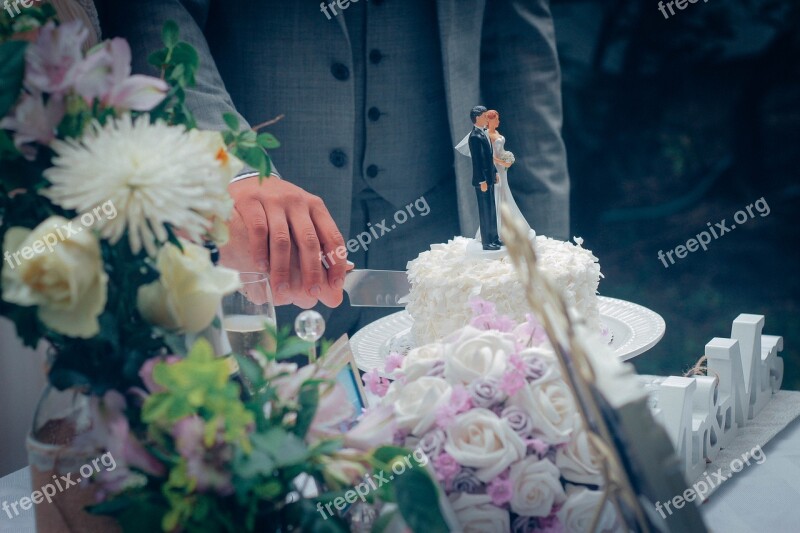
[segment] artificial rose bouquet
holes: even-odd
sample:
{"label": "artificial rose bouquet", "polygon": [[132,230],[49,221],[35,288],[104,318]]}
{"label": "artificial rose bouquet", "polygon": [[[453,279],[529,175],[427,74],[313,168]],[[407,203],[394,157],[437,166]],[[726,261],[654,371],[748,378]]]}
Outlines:
{"label": "artificial rose bouquet", "polygon": [[[429,457],[439,481],[446,491],[464,531],[484,532],[523,531],[579,531],[590,526],[596,509],[600,508],[603,480],[601,465],[591,446],[567,383],[562,379],[560,368],[543,328],[531,314],[523,325],[497,313],[492,303],[473,299],[473,322],[440,342],[412,349],[406,357],[390,354],[384,373],[373,371],[364,376],[368,390],[383,397],[382,405],[392,407],[398,427],[397,442],[407,446],[419,446]],[[617,520],[611,505],[605,506],[599,523],[604,531],[613,531]]]}

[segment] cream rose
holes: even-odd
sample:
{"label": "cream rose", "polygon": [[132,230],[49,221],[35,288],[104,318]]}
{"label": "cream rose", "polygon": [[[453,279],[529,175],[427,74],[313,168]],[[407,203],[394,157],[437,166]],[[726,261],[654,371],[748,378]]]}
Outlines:
{"label": "cream rose", "polygon": [[417,435],[422,435],[433,427],[436,418],[435,411],[442,398],[448,395],[451,387],[442,379],[437,377],[425,376],[401,386],[393,386],[389,393],[384,399],[384,404],[393,405],[399,428],[408,430]]}
{"label": "cream rose", "polygon": [[237,271],[221,267],[216,267],[212,264],[208,250],[201,246],[182,240],[183,252],[175,245],[168,243],[159,250],[156,263],[161,276],[157,281],[140,287],[137,296],[137,305],[143,317],[150,322],[167,329],[190,333],[196,333],[206,328],[215,316],[223,296],[233,292],[241,286]]}
{"label": "cream rose", "polygon": [[426,375],[438,361],[443,360],[444,352],[444,346],[440,343],[433,343],[410,350],[404,359],[401,369],[408,381],[415,380]]}
{"label": "cream rose", "polygon": [[522,408],[532,417],[534,424],[534,436],[542,438],[551,444],[563,443],[568,441],[572,432],[573,419],[576,409],[570,389],[561,379],[553,379],[543,382],[537,382],[524,387],[515,394],[509,401],[510,405],[515,405]]}
{"label": "cream rose", "polygon": [[511,509],[516,513],[523,516],[546,516],[550,514],[554,505],[564,502],[565,494],[560,481],[559,469],[547,459],[540,460],[535,456],[529,456],[511,467],[510,474],[510,480],[512,484],[512,498],[510,502]]}
{"label": "cream rose", "polygon": [[[91,231],[85,231],[80,224],[54,215],[43,222],[33,230],[17,227],[10,228],[6,233],[3,245],[5,259],[2,270],[2,296],[5,301],[22,306],[38,306],[38,317],[48,327],[57,332],[71,337],[90,338],[100,333],[98,317],[104,310],[107,299],[107,276],[105,272],[98,240]],[[15,260],[21,257],[19,264]]]}
{"label": "cream rose", "polygon": [[478,408],[466,412],[456,417],[449,429],[444,450],[463,466],[477,468],[476,475],[481,481],[486,482],[494,478],[514,462],[524,457],[526,450],[525,443],[507,422],[488,409]]}
{"label": "cream rose", "polygon": [[506,370],[508,357],[515,351],[515,341],[513,335],[496,331],[483,331],[471,326],[467,326],[454,335],[445,348],[445,363],[444,374],[448,382],[467,385],[477,379],[493,377],[499,379]]}
{"label": "cream rose", "polygon": [[459,531],[466,533],[507,533],[510,529],[510,519],[509,512],[492,504],[490,496],[483,494],[470,494],[462,493],[450,501],[461,528]]}
{"label": "cream rose", "polygon": [[598,456],[594,454],[589,442],[588,435],[583,426],[579,415],[575,414],[574,419],[574,428],[572,436],[566,445],[558,448],[555,463],[560,470],[563,478],[574,483],[600,485],[603,481],[601,465]]}
{"label": "cream rose", "polygon": [[543,375],[535,379],[536,384],[560,378],[561,375],[559,362],[555,354],[549,346],[527,347],[519,353],[520,357],[525,361],[529,361],[538,359],[542,364],[544,371]]}
{"label": "cream rose", "polygon": [[[590,490],[585,487],[579,487],[568,484],[566,501],[557,513],[558,518],[567,533],[575,533],[589,531],[593,522],[595,514],[599,508],[603,499],[602,492]],[[618,524],[616,511],[611,503],[606,502],[596,530],[603,533],[612,533],[622,529]]]}

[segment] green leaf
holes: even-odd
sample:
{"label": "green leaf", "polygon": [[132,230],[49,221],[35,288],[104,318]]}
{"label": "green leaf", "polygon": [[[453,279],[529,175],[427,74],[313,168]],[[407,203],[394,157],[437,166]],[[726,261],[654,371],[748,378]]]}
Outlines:
{"label": "green leaf", "polygon": [[5,116],[20,96],[24,74],[25,60],[24,62],[25,51],[28,43],[23,41],[8,41],[0,45],[0,117]]}
{"label": "green leaf", "polygon": [[236,474],[246,479],[251,478],[255,478],[259,476],[269,477],[273,475],[275,467],[275,463],[267,451],[260,449],[255,449],[248,455],[241,454],[238,458],[237,465],[235,469]]}
{"label": "green leaf", "polygon": [[148,57],[148,63],[153,66],[158,68],[159,70],[163,67],[167,60],[168,53],[168,49],[162,49],[152,53]]}
{"label": "green leaf", "polygon": [[162,29],[162,39],[164,44],[168,49],[172,49],[178,44],[179,34],[179,28],[176,22],[172,20],[168,20],[164,25]]}
{"label": "green leaf", "polygon": [[261,148],[254,146],[250,148],[236,147],[235,154],[247,164],[257,170],[261,176],[267,175],[268,169],[268,160],[266,155]]}
{"label": "green leaf", "polygon": [[180,64],[184,65],[188,72],[194,72],[199,66],[199,56],[195,48],[184,42],[179,42],[172,51],[171,59],[173,63],[177,65]]}
{"label": "green leaf", "polygon": [[438,503],[440,495],[438,488],[426,471],[420,468],[408,469],[400,475],[396,475],[391,485],[400,512],[405,522],[412,531],[424,531],[428,533],[448,533],[449,529],[443,517]]}
{"label": "green leaf", "polygon": [[310,453],[313,455],[330,455],[338,451],[342,448],[343,443],[342,439],[331,439],[322,441],[310,449]]}
{"label": "green leaf", "polygon": [[223,119],[228,128],[234,132],[237,132],[239,129],[239,119],[235,114],[231,113],[223,113]]}
{"label": "green leaf", "polygon": [[281,428],[273,428],[263,434],[256,434],[251,437],[254,449],[259,449],[269,454],[274,459],[276,468],[282,468],[302,463],[308,459],[308,451],[304,442],[295,435]]}
{"label": "green leaf", "polygon": [[245,130],[240,133],[238,143],[240,146],[249,148],[257,146],[257,136],[255,132],[251,130]]}
{"label": "green leaf", "polygon": [[398,446],[387,445],[376,448],[372,454],[373,458],[380,462],[383,465],[391,465],[394,461],[395,458],[402,458],[410,455],[410,458],[416,466],[422,466],[414,457],[409,450]]}
{"label": "green leaf", "polygon": [[240,354],[233,354],[239,366],[240,372],[243,378],[252,385],[255,390],[260,390],[264,385],[264,373],[260,365],[257,363],[250,357]]}
{"label": "green leaf", "polygon": [[290,358],[302,354],[307,354],[312,345],[311,343],[302,340],[296,337],[290,337],[283,342],[277,351],[275,358],[279,360]]}
{"label": "green leaf", "polygon": [[319,401],[319,384],[306,382],[301,386],[298,397],[298,401],[300,405],[297,415],[296,423],[293,430],[294,434],[301,438],[305,438],[316,413]]}
{"label": "green leaf", "polygon": [[258,145],[267,150],[277,148],[281,146],[281,145],[277,138],[273,134],[267,133],[262,133],[257,136],[257,141]]}

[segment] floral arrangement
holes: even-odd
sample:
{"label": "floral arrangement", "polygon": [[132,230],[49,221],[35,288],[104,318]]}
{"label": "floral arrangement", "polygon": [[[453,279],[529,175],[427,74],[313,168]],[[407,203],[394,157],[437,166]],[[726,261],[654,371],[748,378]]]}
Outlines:
{"label": "floral arrangement", "polygon": [[[75,436],[70,452],[92,457],[104,451],[113,455],[117,466],[94,480],[99,500],[92,513],[113,516],[125,531],[348,531],[338,501],[331,516],[321,516],[314,505],[336,501],[367,473],[388,471],[405,450],[378,444],[392,441],[393,423],[384,410],[371,411],[353,428],[354,412],[334,378],[344,363],[326,359],[302,368],[282,361],[308,349],[302,341],[278,334],[278,350],[239,358],[239,368],[254,392],[243,401],[241,386],[230,378],[230,361],[218,358],[208,343],[199,340],[187,353],[185,337],[215,327],[222,297],[240,287],[238,272],[215,266],[204,243],[224,243],[232,202],[226,187],[246,163],[267,177],[271,167],[265,150],[279,146],[272,134],[240,129],[234,115],[222,117],[229,129],[222,132],[199,131],[184,101],[199,63],[195,49],[178,39],[178,26],[168,22],[163,29],[164,48],[151,55],[150,62],[162,72],[159,78],[131,74],[131,50],[126,40],[113,39],[81,52],[88,33],[78,22],[59,24],[51,7],[42,4],[14,22],[0,13],[0,241],[3,255],[0,314],[14,321],[18,335],[31,347],[43,339],[52,347],[47,376],[54,388],[79,390],[91,396],[91,430]],[[364,503],[395,502],[406,523],[418,530],[447,531],[435,502],[438,487],[422,467],[365,496]],[[399,512],[386,510],[379,523],[384,524]]]}
{"label": "floral arrangement", "polygon": [[[368,412],[353,426],[355,414],[343,388],[334,379],[346,362],[324,355],[316,363],[299,368],[282,360],[308,349],[306,344],[279,334],[276,352],[256,352],[253,358],[242,357],[238,362],[255,392],[246,402],[241,399],[239,386],[230,380],[228,362],[215,357],[209,343],[198,341],[186,358],[172,357],[149,359],[139,372],[145,387],[132,389],[124,396],[114,390],[95,402],[94,418],[100,422],[82,445],[111,451],[118,467],[97,479],[104,492],[104,501],[92,509],[92,513],[113,515],[125,531],[306,531],[345,532],[350,530],[342,513],[325,514],[317,511],[344,497],[349,489],[370,476],[387,479],[394,461],[406,451],[390,445],[395,429],[391,411],[383,407]],[[403,518],[414,530],[448,531],[435,502],[439,494],[436,484],[417,461],[416,468],[365,495],[364,504],[396,502]],[[136,429],[129,426],[130,412],[137,412],[144,425]]]}
{"label": "floral arrangement", "polygon": [[[413,349],[404,357],[392,353],[383,373],[372,371],[365,376],[365,384],[372,393],[383,397],[381,405],[392,408],[397,426],[396,443],[419,447],[430,459],[437,478],[448,495],[459,522],[466,532],[588,531],[602,500],[603,467],[591,448],[570,389],[561,376],[559,364],[543,328],[532,314],[521,325],[496,311],[494,304],[474,298],[471,302],[474,317],[468,325],[442,341]],[[617,521],[612,505],[606,505],[599,523],[601,531],[614,531]]]}
{"label": "floral arrangement", "polygon": [[235,117],[225,117],[231,131],[199,131],[184,101],[186,88],[192,85],[199,60],[194,48],[179,40],[177,25],[168,22],[163,31],[164,47],[149,58],[161,71],[160,78],[131,74],[131,49],[124,39],[112,39],[82,52],[89,31],[76,21],[60,25],[51,6],[42,3],[14,21],[0,12],[0,175],[0,240],[2,256],[0,314],[12,320],[23,343],[34,348],[42,338],[52,346],[48,380],[59,389],[75,387],[97,394],[141,384],[138,372],[144,361],[156,355],[187,351],[180,347],[183,334],[200,332],[211,325],[223,295],[236,290],[239,284],[237,272],[213,266],[203,242],[225,243],[232,202],[226,187],[243,166],[242,160],[268,175],[269,161],[264,148],[278,146],[273,136],[249,130],[239,132]]}

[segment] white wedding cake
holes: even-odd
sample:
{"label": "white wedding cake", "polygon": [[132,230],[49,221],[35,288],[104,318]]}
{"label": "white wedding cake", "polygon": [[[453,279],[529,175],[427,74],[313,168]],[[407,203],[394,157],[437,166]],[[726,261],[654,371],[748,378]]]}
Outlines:
{"label": "white wedding cake", "polygon": [[[445,244],[435,244],[409,263],[407,268],[411,289],[406,309],[413,318],[412,334],[415,344],[419,346],[441,339],[470,323],[473,315],[469,302],[474,296],[495,303],[498,312],[521,322],[530,311],[520,282],[508,255],[494,259],[468,254],[467,247],[471,239],[457,237]],[[586,326],[598,332],[601,328],[597,292],[601,275],[599,261],[589,250],[582,248],[582,239],[577,238],[575,244],[537,235],[534,239],[539,267],[553,284],[560,289],[569,307],[586,321]]]}

